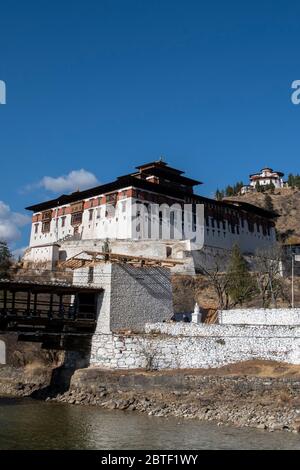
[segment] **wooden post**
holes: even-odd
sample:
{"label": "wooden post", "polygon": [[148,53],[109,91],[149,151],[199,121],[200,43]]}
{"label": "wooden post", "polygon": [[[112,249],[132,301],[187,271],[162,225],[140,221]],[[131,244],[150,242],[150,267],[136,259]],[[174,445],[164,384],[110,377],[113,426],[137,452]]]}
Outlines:
{"label": "wooden post", "polygon": [[15,306],[15,291],[12,291],[12,296],[11,305],[11,309],[14,310]]}
{"label": "wooden post", "polygon": [[52,318],[52,314],[53,302],[53,293],[51,293],[50,296],[49,310],[48,315],[49,318]]}
{"label": "wooden post", "polygon": [[75,294],[74,303],[74,308],[73,319],[76,319],[78,315],[79,304],[78,293]]}
{"label": "wooden post", "polygon": [[58,316],[62,318],[64,317],[63,306],[63,296],[61,293],[59,296],[59,314]]}
{"label": "wooden post", "polygon": [[28,290],[27,295],[27,304],[26,315],[29,316],[30,314],[30,306],[31,298],[31,294],[30,290]]}
{"label": "wooden post", "polygon": [[33,315],[36,316],[37,312],[37,294],[35,291],[34,296],[34,306]]}
{"label": "wooden post", "polygon": [[5,288],[3,292],[3,307],[5,311],[7,308],[7,289]]}

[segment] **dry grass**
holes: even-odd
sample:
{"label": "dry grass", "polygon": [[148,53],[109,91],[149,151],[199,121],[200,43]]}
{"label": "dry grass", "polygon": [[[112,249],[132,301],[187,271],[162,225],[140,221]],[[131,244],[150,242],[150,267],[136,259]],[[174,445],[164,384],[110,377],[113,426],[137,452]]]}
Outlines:
{"label": "dry grass", "polygon": [[117,375],[133,375],[138,372],[145,375],[177,375],[181,374],[185,375],[216,376],[248,376],[278,378],[300,378],[300,365],[292,365],[285,363],[281,363],[273,361],[251,360],[227,365],[220,368],[200,369],[184,369],[153,371],[147,372],[144,370],[122,370],[109,371],[110,374]]}

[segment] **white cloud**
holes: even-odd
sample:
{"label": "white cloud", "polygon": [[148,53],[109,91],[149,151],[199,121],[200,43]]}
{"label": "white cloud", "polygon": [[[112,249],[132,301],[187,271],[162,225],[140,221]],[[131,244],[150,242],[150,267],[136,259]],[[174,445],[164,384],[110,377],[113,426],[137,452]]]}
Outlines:
{"label": "white cloud", "polygon": [[96,186],[98,182],[96,177],[94,174],[83,169],[71,171],[68,175],[58,176],[60,177],[55,178],[48,176],[43,177],[41,181],[38,184],[38,186],[55,193],[59,192],[74,191],[78,189],[82,190],[91,187]]}
{"label": "white cloud", "polygon": [[31,222],[31,218],[25,215],[16,212],[12,212],[9,206],[2,201],[0,201],[0,239],[8,242],[9,243],[13,242],[20,238],[21,235],[20,228]]}

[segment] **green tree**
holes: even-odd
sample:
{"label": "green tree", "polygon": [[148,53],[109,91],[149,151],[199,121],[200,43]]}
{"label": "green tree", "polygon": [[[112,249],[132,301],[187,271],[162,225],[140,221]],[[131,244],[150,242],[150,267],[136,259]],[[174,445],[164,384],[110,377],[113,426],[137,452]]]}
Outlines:
{"label": "green tree", "polygon": [[241,188],[244,186],[244,183],[241,181],[233,185],[228,185],[225,189],[219,190],[218,188],[215,194],[215,199],[217,200],[221,200],[225,198],[226,197],[236,196],[240,195]]}
{"label": "green tree", "polygon": [[288,179],[288,186],[292,188],[296,188],[300,189],[300,176],[299,174],[293,175],[294,174],[289,174]]}
{"label": "green tree", "polygon": [[232,186],[228,185],[225,190],[225,194],[227,197],[234,196],[234,188]]}
{"label": "green tree", "polygon": [[0,241],[0,278],[4,278],[8,277],[9,273],[9,270],[12,264],[12,256],[10,251],[6,242],[2,241]]}
{"label": "green tree", "polygon": [[262,187],[257,180],[255,187],[255,188],[257,192],[262,192]]}
{"label": "green tree", "polygon": [[248,266],[246,261],[242,255],[238,245],[234,245],[232,251],[231,257],[230,257],[228,269],[226,274],[227,280],[227,286],[226,290],[231,300],[234,305],[240,304],[241,305],[252,298],[256,292],[256,284],[249,271]]}
{"label": "green tree", "polygon": [[275,190],[275,186],[273,182],[269,183],[271,184],[265,185],[264,186],[264,191],[270,191],[271,193],[272,194],[273,194]]}
{"label": "green tree", "polygon": [[239,182],[235,184],[233,190],[234,188],[234,195],[239,195],[241,189],[244,185],[242,181]]}
{"label": "green tree", "polygon": [[274,211],[274,208],[272,199],[270,195],[268,194],[266,194],[265,197],[264,205],[266,210],[271,211],[271,212]]}
{"label": "green tree", "polygon": [[219,201],[221,201],[224,197],[224,192],[222,189],[221,192],[218,188],[215,194],[215,199]]}

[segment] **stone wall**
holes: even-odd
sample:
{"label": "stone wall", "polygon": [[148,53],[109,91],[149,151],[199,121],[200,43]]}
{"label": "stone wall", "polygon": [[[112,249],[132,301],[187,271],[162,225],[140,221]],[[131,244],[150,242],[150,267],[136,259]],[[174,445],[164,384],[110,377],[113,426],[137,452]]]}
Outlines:
{"label": "stone wall", "polygon": [[185,323],[159,323],[146,325],[145,334],[135,335],[108,334],[108,335],[97,334],[93,336],[90,365],[114,369],[126,369],[145,368],[166,369],[211,368],[253,359],[272,360],[294,364],[300,364],[300,326],[262,326],[200,325]]}
{"label": "stone wall", "polygon": [[244,309],[224,310],[218,312],[218,318],[219,324],[246,325],[300,325],[300,308],[291,309],[283,308],[281,309]]}
{"label": "stone wall", "polygon": [[[113,331],[128,329],[142,332],[146,323],[167,320],[173,316],[173,309],[172,288],[169,270],[159,267],[133,267],[129,265],[103,263],[94,267],[93,281],[89,282],[89,286],[98,287],[104,291],[100,294],[98,304],[98,316],[96,329],[96,333],[109,333]],[[88,268],[80,268],[74,272],[74,284],[80,285],[81,284],[86,285],[88,282]]]}

